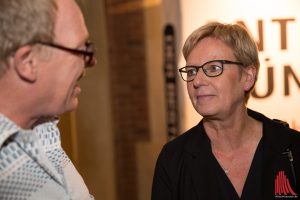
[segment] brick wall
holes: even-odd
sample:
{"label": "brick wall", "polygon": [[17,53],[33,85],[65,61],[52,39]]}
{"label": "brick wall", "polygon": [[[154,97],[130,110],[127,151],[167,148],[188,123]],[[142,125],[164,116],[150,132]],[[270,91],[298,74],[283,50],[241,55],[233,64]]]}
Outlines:
{"label": "brick wall", "polygon": [[108,35],[110,80],[112,115],[112,122],[114,138],[115,168],[117,197],[118,200],[138,200],[137,166],[136,149],[136,142],[149,140],[149,127],[147,95],[147,81],[146,66],[144,22],[144,12],[142,6],[143,0],[106,0],[106,18]]}

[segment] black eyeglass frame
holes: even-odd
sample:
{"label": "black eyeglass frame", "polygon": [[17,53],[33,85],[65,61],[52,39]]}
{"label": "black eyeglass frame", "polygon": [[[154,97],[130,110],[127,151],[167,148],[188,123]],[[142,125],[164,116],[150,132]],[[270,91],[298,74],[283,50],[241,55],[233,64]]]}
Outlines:
{"label": "black eyeglass frame", "polygon": [[[95,52],[94,45],[92,42],[87,41],[85,44],[86,50],[81,50],[67,47],[53,43],[51,43],[40,41],[35,42],[35,43],[51,47],[66,51],[70,53],[72,53],[78,55],[83,55],[83,58],[85,63],[85,67],[90,67],[94,66],[95,62],[95,58],[94,56]],[[88,50],[90,47],[91,51]]]}
{"label": "black eyeglass frame", "polygon": [[[192,68],[196,69],[196,75],[201,67],[205,75],[209,77],[215,77],[220,76],[223,72],[224,66],[222,65],[227,64],[234,64],[244,66],[244,64],[238,61],[222,60],[211,60],[206,62],[200,66],[190,65],[183,67],[178,70],[181,76],[184,81],[189,82],[193,81],[196,76],[193,79],[191,80],[185,80],[183,76],[183,73],[187,73],[189,71],[185,70],[188,68]],[[221,72],[219,74],[215,75],[208,75],[206,71],[203,68],[203,67],[209,63],[213,63],[211,62],[217,62],[221,63]]]}

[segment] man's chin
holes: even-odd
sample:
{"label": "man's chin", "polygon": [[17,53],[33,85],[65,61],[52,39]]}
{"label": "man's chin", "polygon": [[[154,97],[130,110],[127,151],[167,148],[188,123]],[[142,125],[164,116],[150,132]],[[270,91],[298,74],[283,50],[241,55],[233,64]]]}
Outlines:
{"label": "man's chin", "polygon": [[78,98],[75,98],[73,102],[68,106],[68,110],[67,108],[65,112],[71,112],[77,109],[78,105]]}
{"label": "man's chin", "polygon": [[64,106],[65,107],[61,109],[58,113],[59,116],[64,114],[65,113],[71,112],[77,109],[78,105],[78,99],[76,98],[74,98],[68,105]]}

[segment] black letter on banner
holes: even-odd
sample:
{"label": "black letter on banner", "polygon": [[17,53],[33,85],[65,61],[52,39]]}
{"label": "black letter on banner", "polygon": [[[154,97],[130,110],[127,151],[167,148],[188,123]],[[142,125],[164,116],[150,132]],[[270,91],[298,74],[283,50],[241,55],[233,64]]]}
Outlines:
{"label": "black letter on banner", "polygon": [[[257,41],[256,42],[257,46],[259,51],[263,51],[264,49],[264,35],[263,22],[262,20],[258,20],[257,23],[258,33],[258,37],[259,37]],[[243,21],[237,21],[237,24],[239,24],[243,26],[250,32],[250,31],[247,27]]]}
{"label": "black letter on banner", "polygon": [[268,85],[268,89],[266,93],[267,94],[262,95],[258,95],[256,91],[256,89],[258,85],[257,84],[251,94],[255,98],[265,98],[271,95],[274,89],[274,72],[273,67],[268,67],[267,70],[267,75]]}
{"label": "black letter on banner", "polygon": [[280,30],[281,38],[280,36],[281,46],[281,50],[283,50],[287,49],[287,22],[290,21],[295,21],[295,19],[291,18],[289,19],[275,19],[271,20],[274,22],[278,22],[280,26]]}
{"label": "black letter on banner", "polygon": [[300,89],[300,84],[299,80],[294,72],[290,66],[286,65],[285,67],[284,65],[284,94],[285,96],[289,96],[290,94],[290,89],[289,78],[291,75],[297,84]]}

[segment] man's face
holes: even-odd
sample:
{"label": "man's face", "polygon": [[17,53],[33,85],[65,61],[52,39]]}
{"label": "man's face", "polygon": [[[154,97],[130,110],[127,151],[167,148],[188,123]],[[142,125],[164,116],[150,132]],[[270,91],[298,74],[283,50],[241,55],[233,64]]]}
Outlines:
{"label": "man's face", "polygon": [[[40,90],[42,94],[42,101],[46,104],[44,109],[47,110],[47,115],[59,115],[67,111],[74,110],[78,104],[78,100],[77,98],[81,90],[77,82],[83,75],[85,71],[83,56],[70,53],[70,52],[50,47],[43,47],[50,51],[50,58],[44,61],[39,68]],[[88,34],[81,12],[76,3],[72,0],[57,0],[57,4],[58,8],[56,18],[54,43],[70,48],[84,50]]]}

